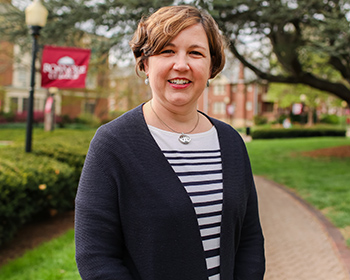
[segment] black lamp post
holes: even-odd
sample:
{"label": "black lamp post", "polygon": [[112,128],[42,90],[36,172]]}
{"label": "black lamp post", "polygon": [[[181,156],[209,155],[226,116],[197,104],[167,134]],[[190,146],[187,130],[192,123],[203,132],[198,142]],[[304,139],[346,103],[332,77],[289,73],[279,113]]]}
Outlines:
{"label": "black lamp post", "polygon": [[48,12],[45,7],[41,4],[40,0],[34,0],[25,10],[25,14],[26,24],[31,27],[31,33],[33,37],[32,54],[31,72],[30,87],[28,104],[27,115],[26,140],[25,152],[31,152],[32,146],[32,137],[33,115],[34,100],[35,78],[35,66],[36,56],[38,48],[37,40],[39,36],[41,28],[45,26],[47,18]]}

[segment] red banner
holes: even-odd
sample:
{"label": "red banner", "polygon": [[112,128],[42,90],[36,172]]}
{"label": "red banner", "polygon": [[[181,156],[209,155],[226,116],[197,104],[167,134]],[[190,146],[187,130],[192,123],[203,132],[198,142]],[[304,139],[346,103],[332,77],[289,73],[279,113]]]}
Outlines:
{"label": "red banner", "polygon": [[45,88],[53,87],[62,88],[85,88],[85,83],[91,51],[88,49],[72,48],[64,47],[44,46],[41,71],[42,79],[41,86]]}

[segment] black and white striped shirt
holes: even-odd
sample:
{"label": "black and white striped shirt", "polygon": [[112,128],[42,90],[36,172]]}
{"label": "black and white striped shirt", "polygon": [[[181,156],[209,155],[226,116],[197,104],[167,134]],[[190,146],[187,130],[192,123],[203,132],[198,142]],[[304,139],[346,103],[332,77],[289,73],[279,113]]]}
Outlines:
{"label": "black and white striped shirt", "polygon": [[157,143],[179,178],[187,192],[193,204],[197,217],[198,224],[202,240],[203,247],[205,254],[209,280],[220,280],[220,242],[221,220],[223,195],[222,180],[222,168],[220,148],[216,129],[213,127],[207,132],[189,135],[192,139],[189,144],[185,145],[178,141],[179,134],[162,130],[151,126],[149,126],[150,131]]}

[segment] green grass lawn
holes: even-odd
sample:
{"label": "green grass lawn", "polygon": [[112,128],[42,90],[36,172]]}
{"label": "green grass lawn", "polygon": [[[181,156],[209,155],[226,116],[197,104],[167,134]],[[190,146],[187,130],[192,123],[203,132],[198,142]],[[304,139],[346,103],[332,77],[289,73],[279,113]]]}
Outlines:
{"label": "green grass lawn", "polygon": [[323,148],[337,146],[350,145],[350,139],[337,137],[332,138],[324,137],[319,138],[283,139],[269,140],[255,140],[247,144],[248,149],[254,174],[261,175],[295,190],[301,197],[323,212],[337,227],[342,228],[350,226],[350,158],[312,158],[303,156],[301,152]]}
{"label": "green grass lawn", "polygon": [[37,248],[29,251],[23,256],[13,261],[12,261],[0,268],[0,279],[13,280],[74,280],[81,279],[77,270],[74,256],[75,252],[74,243],[74,231],[70,229],[67,233],[58,238],[43,244]]}
{"label": "green grass lawn", "polygon": [[[324,158],[311,158],[303,156],[301,152],[335,146],[350,145],[350,139],[337,137],[333,138],[322,138],[284,139],[266,140],[254,140],[247,145],[252,164],[253,174],[261,175],[295,190],[297,194],[322,211],[337,227],[342,228],[350,227],[350,159]],[[74,234],[72,229],[59,238],[44,244],[0,268],[0,279],[13,280],[31,280],[80,279],[76,266],[74,256]],[[0,140],[24,141],[24,137],[19,134],[9,132],[7,139]],[[35,137],[50,137],[50,133],[35,131]],[[63,137],[68,132],[61,131],[54,132],[55,137]],[[79,138],[79,131],[74,131],[74,138]],[[93,133],[89,131],[80,133]]]}
{"label": "green grass lawn", "polygon": [[[45,131],[41,128],[34,127],[33,129],[32,138],[33,146],[35,149],[36,140],[41,141],[47,139],[49,140],[55,138],[55,139],[59,138],[63,138],[69,141],[79,140],[79,136],[83,135],[92,137],[97,129],[63,129],[59,128],[52,131]],[[17,128],[13,128],[3,127],[0,124],[0,141],[12,141],[16,144],[23,145],[23,147],[25,143],[26,131],[24,127]],[[88,147],[89,143],[86,143],[86,147]]]}

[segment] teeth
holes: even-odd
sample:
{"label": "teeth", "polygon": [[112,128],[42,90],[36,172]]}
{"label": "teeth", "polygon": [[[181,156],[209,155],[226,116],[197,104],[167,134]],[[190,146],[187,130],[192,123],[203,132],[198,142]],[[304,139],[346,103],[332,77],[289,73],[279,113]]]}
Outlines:
{"label": "teeth", "polygon": [[177,85],[181,85],[190,83],[190,82],[189,80],[179,79],[173,79],[175,80],[170,80],[170,83],[177,84]]}

